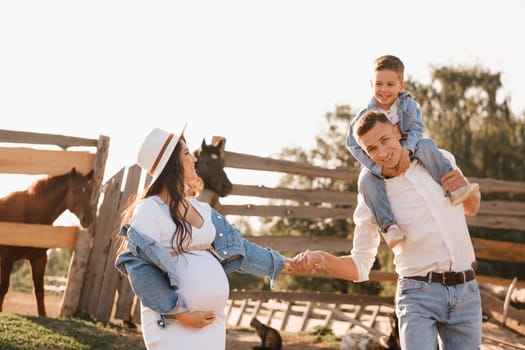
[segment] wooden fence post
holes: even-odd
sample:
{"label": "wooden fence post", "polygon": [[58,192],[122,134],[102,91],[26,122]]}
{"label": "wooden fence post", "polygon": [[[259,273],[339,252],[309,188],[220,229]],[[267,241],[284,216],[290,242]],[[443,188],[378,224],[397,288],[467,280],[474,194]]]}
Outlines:
{"label": "wooden fence post", "polygon": [[91,239],[89,231],[85,229],[78,230],[76,243],[70,263],[65,291],[61,303],[59,313],[61,317],[71,316],[77,309],[79,304],[84,275],[89,257],[91,243]]}

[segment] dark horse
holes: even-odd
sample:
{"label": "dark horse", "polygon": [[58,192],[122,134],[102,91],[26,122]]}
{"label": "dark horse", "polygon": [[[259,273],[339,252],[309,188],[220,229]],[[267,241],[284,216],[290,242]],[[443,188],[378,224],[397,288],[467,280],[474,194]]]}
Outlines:
{"label": "dark horse", "polygon": [[[27,190],[14,192],[0,199],[0,221],[35,224],[43,224],[50,225],[67,209],[78,217],[82,226],[87,227],[92,223],[95,212],[91,205],[91,199],[94,186],[93,171],[84,176],[80,174],[73,168],[70,172],[61,175],[45,177],[34,182]],[[31,265],[34,288],[39,316],[46,316],[44,301],[44,275],[47,262],[47,248],[24,247],[0,245],[0,257],[1,261],[0,274],[0,311],[2,311],[2,305],[9,286],[9,278],[14,262],[21,259],[28,259]]]}
{"label": "dark horse", "polygon": [[223,155],[224,145],[224,139],[222,139],[215,145],[207,145],[204,139],[203,140],[200,149],[196,150],[194,154],[198,160],[195,165],[197,173],[204,183],[204,187],[209,189],[222,197],[223,197],[231,193],[233,187],[224,170],[224,159]]}

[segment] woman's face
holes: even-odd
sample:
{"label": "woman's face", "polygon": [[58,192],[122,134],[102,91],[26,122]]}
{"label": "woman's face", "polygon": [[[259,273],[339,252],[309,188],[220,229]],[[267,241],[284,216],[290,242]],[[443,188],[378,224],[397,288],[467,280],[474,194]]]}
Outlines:
{"label": "woman's face", "polygon": [[182,166],[183,170],[183,176],[185,184],[190,184],[199,179],[195,167],[196,158],[193,154],[189,149],[184,140],[180,140],[181,144],[180,162]]}

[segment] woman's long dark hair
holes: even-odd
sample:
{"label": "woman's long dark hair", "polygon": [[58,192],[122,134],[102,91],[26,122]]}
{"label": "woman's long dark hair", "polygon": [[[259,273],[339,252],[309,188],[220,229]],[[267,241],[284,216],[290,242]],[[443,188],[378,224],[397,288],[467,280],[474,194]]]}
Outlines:
{"label": "woman's long dark hair", "polygon": [[[179,252],[187,252],[187,244],[191,241],[192,235],[191,225],[186,222],[185,219],[189,209],[188,203],[184,200],[185,194],[184,173],[184,169],[180,161],[180,157],[182,150],[182,141],[186,142],[184,136],[181,137],[162,171],[155,181],[146,187],[141,195],[132,200],[130,204],[126,207],[121,216],[121,226],[129,222],[138,201],[151,196],[158,195],[162,192],[163,188],[167,189],[169,196],[169,200],[168,204],[171,217],[175,224],[176,228],[172,236],[172,248]],[[119,252],[125,247],[121,246]],[[183,209],[181,213],[179,207]]]}

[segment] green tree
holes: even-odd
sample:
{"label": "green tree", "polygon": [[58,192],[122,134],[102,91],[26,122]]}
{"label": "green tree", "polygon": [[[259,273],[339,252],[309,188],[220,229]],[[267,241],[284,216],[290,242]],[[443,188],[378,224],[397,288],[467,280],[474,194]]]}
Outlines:
{"label": "green tree", "polygon": [[[509,108],[509,98],[501,95],[502,86],[500,73],[494,73],[479,67],[434,67],[432,74],[432,82],[428,85],[410,81],[407,88],[420,104],[424,120],[428,128],[428,134],[435,140],[439,147],[451,151],[456,158],[457,163],[467,176],[474,177],[521,181],[525,180],[525,118],[514,115]],[[524,267],[520,264],[481,260],[479,272],[484,274],[510,278],[514,277],[525,278]],[[476,237],[517,242],[524,242],[523,231],[470,227],[471,236]],[[498,199],[512,200],[517,199],[523,200],[523,196],[495,194],[483,194],[483,200]]]}
{"label": "green tree", "polygon": [[508,97],[500,98],[499,93],[502,87],[500,73],[494,73],[479,67],[434,67],[432,73],[432,82],[427,85],[410,81],[407,88],[419,103],[428,129],[429,136],[435,140],[439,147],[449,150],[455,155],[457,163],[467,176],[512,180],[525,180],[525,119],[516,117],[510,110]]}
{"label": "green tree", "polygon": [[68,249],[54,248],[48,250],[48,262],[46,266],[46,276],[62,276],[66,277],[68,272],[70,262],[72,254],[72,251]]}

